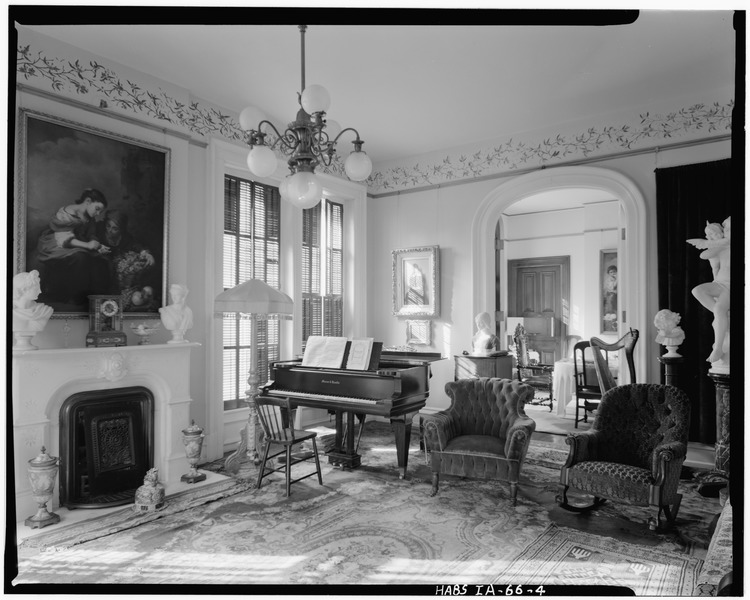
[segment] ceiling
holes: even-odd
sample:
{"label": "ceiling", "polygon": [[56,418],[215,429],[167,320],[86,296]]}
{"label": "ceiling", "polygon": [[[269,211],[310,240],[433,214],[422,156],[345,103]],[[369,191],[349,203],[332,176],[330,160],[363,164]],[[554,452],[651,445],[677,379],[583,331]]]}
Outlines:
{"label": "ceiling", "polygon": [[[642,10],[632,24],[604,26],[441,25],[310,25],[305,38],[306,84],[321,83],[329,90],[332,100],[329,117],[359,131],[375,164],[511,136],[518,133],[619,112],[624,105],[631,108],[704,93],[734,85],[734,48],[733,11],[688,11]],[[197,97],[238,113],[249,104],[259,108],[279,127],[294,119],[300,82],[300,35],[296,25],[116,25],[38,25],[29,28],[190,90]],[[180,23],[180,8],[173,8],[174,22]],[[504,11],[492,11],[499,21]],[[429,23],[430,12],[426,10],[424,23]]]}

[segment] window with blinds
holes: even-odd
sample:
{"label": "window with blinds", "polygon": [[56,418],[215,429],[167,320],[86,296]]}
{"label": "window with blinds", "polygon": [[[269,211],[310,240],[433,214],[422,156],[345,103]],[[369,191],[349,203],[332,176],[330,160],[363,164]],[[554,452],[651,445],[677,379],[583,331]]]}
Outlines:
{"label": "window with blinds", "polygon": [[[225,174],[223,258],[223,289],[229,289],[252,278],[262,280],[278,290],[280,283],[279,257],[280,253],[280,196],[277,188],[260,184]],[[256,367],[261,385],[267,381],[269,374],[268,363],[279,359],[279,321],[255,321],[225,317],[223,321],[223,399],[225,409],[244,407],[251,356],[251,326],[258,326]]]}
{"label": "window with blinds", "polygon": [[343,205],[329,200],[324,200],[315,207],[303,210],[302,283],[302,344],[312,335],[343,336]]}

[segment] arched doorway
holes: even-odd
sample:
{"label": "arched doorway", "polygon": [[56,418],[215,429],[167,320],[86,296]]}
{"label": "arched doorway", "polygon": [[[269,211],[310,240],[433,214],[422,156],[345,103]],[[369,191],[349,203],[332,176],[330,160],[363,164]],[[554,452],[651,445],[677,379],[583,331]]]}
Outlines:
{"label": "arched doorway", "polygon": [[[472,285],[474,314],[495,306],[496,289],[494,240],[496,229],[504,211],[514,203],[539,192],[578,188],[599,190],[620,200],[622,237],[620,247],[622,259],[619,274],[621,294],[620,298],[621,308],[627,316],[624,324],[644,328],[646,321],[646,294],[646,212],[645,201],[634,183],[619,173],[599,167],[575,166],[547,169],[522,175],[502,183],[485,197],[475,215],[472,225]],[[637,370],[645,376],[648,351],[639,353]]]}

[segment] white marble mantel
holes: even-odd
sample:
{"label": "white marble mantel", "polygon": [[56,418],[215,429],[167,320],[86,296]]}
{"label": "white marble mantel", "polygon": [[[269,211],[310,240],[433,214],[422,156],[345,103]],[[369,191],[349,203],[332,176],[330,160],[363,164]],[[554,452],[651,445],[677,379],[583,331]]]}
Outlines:
{"label": "white marble mantel", "polygon": [[[60,410],[66,399],[79,392],[141,386],[148,388],[154,396],[154,466],[159,469],[159,480],[165,484],[176,482],[188,470],[181,430],[190,425],[190,351],[201,344],[188,342],[181,344],[162,344],[101,348],[48,349],[12,353],[12,411],[14,454],[14,479],[16,495],[16,516],[19,520],[35,513],[37,504],[33,502],[27,475],[28,461],[38,455],[43,445],[51,456],[60,456]],[[52,510],[59,506],[59,474],[55,494],[48,506]]]}

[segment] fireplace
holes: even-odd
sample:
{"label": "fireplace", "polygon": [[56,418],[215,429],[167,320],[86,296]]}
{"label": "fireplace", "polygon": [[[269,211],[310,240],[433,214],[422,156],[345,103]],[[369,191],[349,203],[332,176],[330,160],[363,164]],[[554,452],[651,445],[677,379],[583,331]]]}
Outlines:
{"label": "fireplace", "polygon": [[[36,457],[43,445],[49,454],[61,458],[60,476],[57,487],[49,505],[50,511],[61,505],[60,492],[65,481],[66,502],[72,500],[75,488],[69,481],[68,469],[75,458],[73,450],[79,442],[70,440],[61,434],[66,418],[75,421],[79,419],[68,400],[82,394],[103,400],[101,411],[88,408],[88,399],[83,405],[83,411],[98,430],[99,439],[113,434],[117,458],[100,458],[90,466],[87,453],[85,477],[90,480],[92,473],[104,476],[128,470],[120,463],[129,461],[128,453],[146,455],[145,463],[157,469],[159,480],[165,487],[181,485],[180,478],[188,466],[181,431],[190,424],[190,353],[201,344],[189,342],[182,344],[161,344],[100,348],[44,349],[12,354],[12,401],[15,502],[16,516],[19,520],[34,513],[37,509],[28,480],[28,461]],[[136,404],[113,412],[108,400],[119,397],[124,390],[138,390],[150,399],[130,399]],[[145,448],[137,442],[130,445],[131,431],[135,439],[148,440]],[[106,412],[117,413],[110,423]],[[84,492],[81,504],[89,503]],[[144,431],[144,437],[137,433],[138,427]],[[136,487],[143,484],[142,476]]]}
{"label": "fireplace", "polygon": [[144,476],[153,463],[153,394],[146,387],[136,386],[102,391],[88,391],[75,394],[64,402],[60,412],[60,504],[69,508],[103,508],[132,502],[137,488],[142,485]]}

